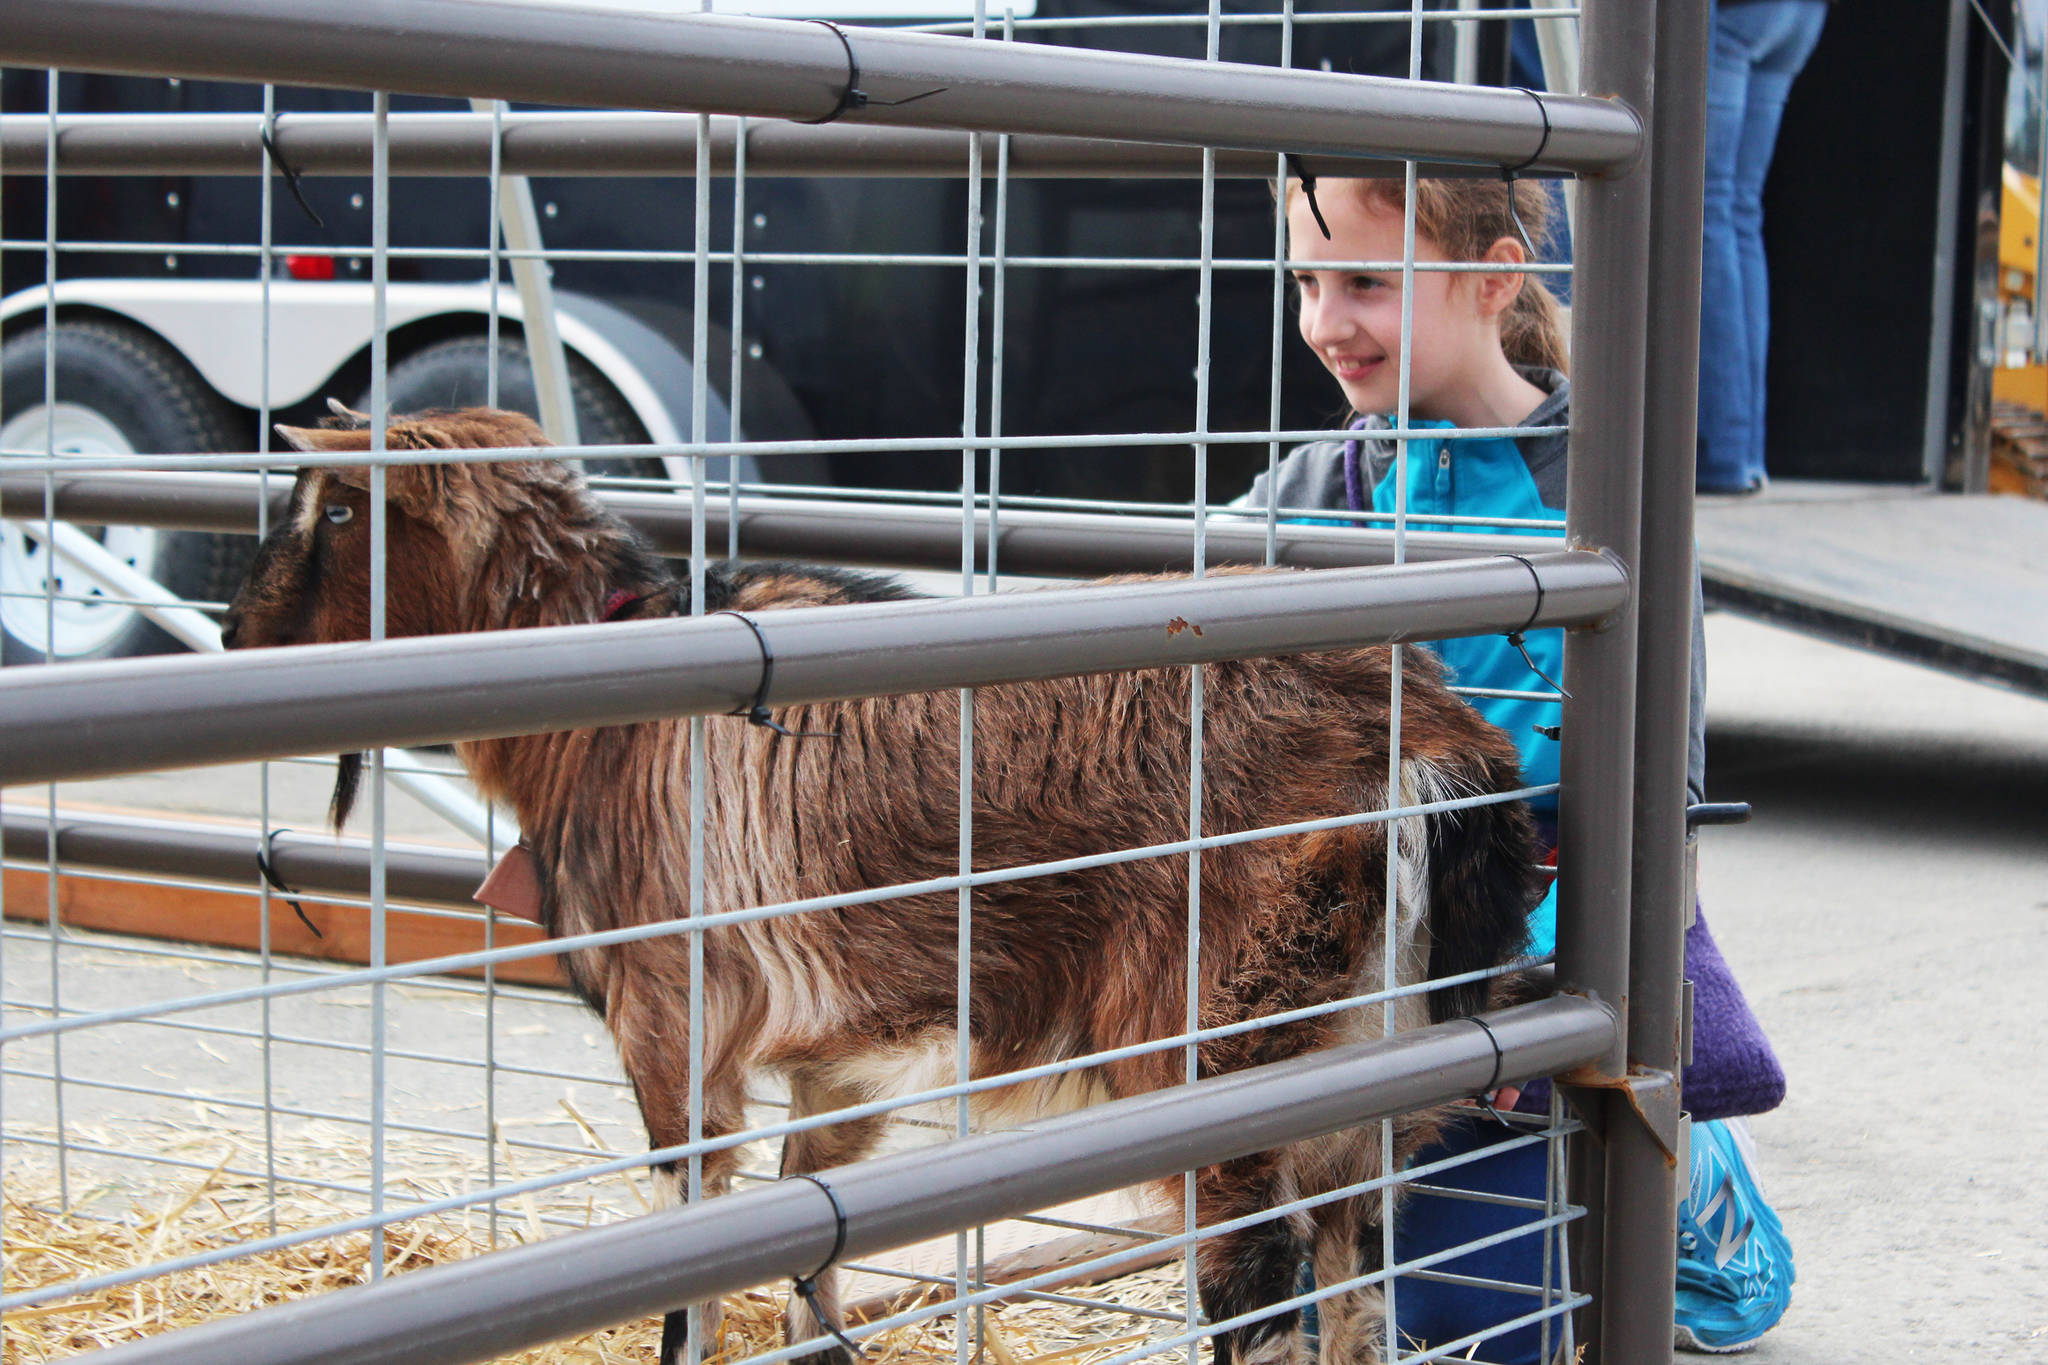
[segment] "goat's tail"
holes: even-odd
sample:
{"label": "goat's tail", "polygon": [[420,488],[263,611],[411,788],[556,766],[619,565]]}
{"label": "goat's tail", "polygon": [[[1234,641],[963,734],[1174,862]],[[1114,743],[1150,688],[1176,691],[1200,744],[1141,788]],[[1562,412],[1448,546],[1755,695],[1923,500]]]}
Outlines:
{"label": "goat's tail", "polygon": [[[1537,836],[1525,803],[1492,801],[1424,815],[1431,980],[1496,968],[1524,952],[1528,942],[1528,913],[1541,897],[1544,884],[1537,869]],[[1483,977],[1431,992],[1431,1018],[1439,1022],[1476,1013],[1488,1007],[1496,979]],[[1427,786],[1462,787],[1467,791],[1497,791],[1507,784],[1491,773],[1475,781],[1436,770]]]}
{"label": "goat's tail", "polygon": [[335,790],[330,803],[329,820],[336,833],[340,833],[352,810],[360,785],[360,780],[367,755],[361,752],[338,754]]}

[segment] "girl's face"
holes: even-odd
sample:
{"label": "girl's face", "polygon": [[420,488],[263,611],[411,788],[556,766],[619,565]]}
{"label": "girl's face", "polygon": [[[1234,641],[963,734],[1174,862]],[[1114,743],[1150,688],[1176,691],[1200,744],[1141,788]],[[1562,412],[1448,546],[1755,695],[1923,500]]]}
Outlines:
{"label": "girl's face", "polygon": [[[1410,394],[1411,416],[1450,420],[1460,425],[1490,425],[1465,419],[1471,398],[1482,390],[1501,360],[1499,317],[1519,287],[1520,277],[1419,271],[1414,276]],[[1352,408],[1359,413],[1396,412],[1401,358],[1402,270],[1368,271],[1296,268],[1301,336],[1339,383]],[[1318,198],[1332,235],[1325,241],[1303,192],[1296,186],[1289,202],[1290,254],[1297,261],[1399,261],[1403,255],[1403,215],[1349,184],[1324,182]],[[1438,263],[1447,259],[1434,243],[1417,235],[1416,261]]]}

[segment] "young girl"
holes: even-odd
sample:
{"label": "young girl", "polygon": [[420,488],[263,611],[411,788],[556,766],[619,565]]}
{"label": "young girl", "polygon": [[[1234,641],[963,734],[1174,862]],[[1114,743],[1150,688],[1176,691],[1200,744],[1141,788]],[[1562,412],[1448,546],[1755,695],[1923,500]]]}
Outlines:
{"label": "young girl", "polygon": [[[1540,278],[1513,272],[1547,227],[1551,199],[1543,185],[1475,179],[1419,181],[1414,205],[1417,265],[1474,261],[1505,267],[1497,272],[1415,270],[1409,310],[1408,428],[1532,430],[1478,438],[1375,437],[1398,423],[1402,363],[1403,271],[1355,269],[1343,263],[1400,261],[1403,255],[1405,186],[1393,180],[1322,180],[1312,193],[1290,179],[1285,192],[1301,336],[1335,378],[1350,406],[1353,437],[1298,447],[1235,504],[1275,506],[1290,520],[1324,521],[1316,511],[1407,511],[1411,528],[1546,534],[1540,526],[1446,524],[1431,517],[1480,517],[1510,522],[1563,519],[1567,444],[1566,425],[1570,390],[1560,313]],[[1694,1130],[1693,1190],[1680,1218],[1679,1343],[1709,1350],[1741,1350],[1775,1322],[1790,1298],[1790,1248],[1726,1125],[1702,1122]],[[1685,1078],[1685,1101],[1699,1120],[1763,1112],[1783,1098],[1783,1074],[1701,919],[1687,935],[1687,973],[1695,982],[1695,1061]],[[1395,1295],[1400,1329],[1411,1340],[1440,1344],[1531,1311],[1529,1296],[1404,1276]],[[1562,631],[1529,632],[1523,651],[1497,636],[1434,643],[1457,684],[1512,692],[1549,692],[1562,675]],[[1415,1195],[1402,1206],[1396,1252],[1404,1261],[1528,1222],[1520,1210],[1463,1199]],[[1475,696],[1473,704],[1517,741],[1530,786],[1558,781],[1558,745],[1540,729],[1558,724],[1557,703]],[[1439,1175],[1432,1183],[1541,1199],[1545,1165],[1540,1146],[1502,1154]],[[1532,1285],[1541,1279],[1541,1239],[1522,1237],[1435,1267],[1451,1273]],[[1687,799],[1704,795],[1704,644],[1696,586]],[[1488,1360],[1536,1360],[1542,1335],[1531,1326],[1487,1343]],[[1532,914],[1530,952],[1540,956],[1554,949],[1554,900],[1549,896]],[[1421,1161],[1493,1144],[1506,1134],[1497,1128],[1461,1134]],[[1554,845],[1556,797],[1530,803]],[[1542,1083],[1522,1108],[1548,1105]]]}
{"label": "young girl", "polygon": [[[1296,180],[1287,184],[1287,204],[1302,338],[1337,379],[1352,412],[1351,426],[1365,436],[1298,447],[1280,463],[1274,488],[1262,474],[1238,505],[1262,507],[1274,500],[1285,513],[1325,508],[1393,512],[1397,497],[1397,465],[1406,465],[1405,507],[1412,529],[1496,530],[1500,527],[1432,523],[1431,514],[1557,522],[1563,518],[1567,439],[1562,430],[1518,438],[1412,438],[1405,445],[1369,434],[1395,426],[1400,384],[1402,272],[1318,268],[1312,263],[1399,261],[1403,246],[1403,184],[1397,180],[1322,181],[1314,204]],[[1537,276],[1416,270],[1414,277],[1408,423],[1411,428],[1562,428],[1568,420],[1569,387],[1559,309]],[[1418,183],[1416,262],[1487,262],[1511,267],[1527,259],[1516,220],[1540,241],[1551,203],[1540,183],[1518,184],[1511,214],[1508,185],[1477,179]],[[1554,628],[1527,634],[1528,660],[1498,637],[1444,641],[1434,646],[1463,686],[1543,693],[1562,675],[1563,633]],[[1517,742],[1531,786],[1558,781],[1558,745],[1535,728],[1559,723],[1557,703],[1488,698],[1474,703]],[[1532,923],[1532,953],[1548,953],[1554,940],[1554,901],[1547,896]],[[1554,843],[1555,795],[1531,803]],[[1704,683],[1695,647],[1695,714]],[[1692,766],[1703,767],[1703,737]]]}

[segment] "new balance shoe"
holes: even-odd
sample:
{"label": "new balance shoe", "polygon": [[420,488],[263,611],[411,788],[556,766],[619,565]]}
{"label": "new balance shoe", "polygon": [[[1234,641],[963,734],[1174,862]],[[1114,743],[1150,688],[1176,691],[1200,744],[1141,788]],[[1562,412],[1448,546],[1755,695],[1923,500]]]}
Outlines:
{"label": "new balance shoe", "polygon": [[1679,1211],[1675,1344],[1680,1349],[1718,1354],[1746,1351],[1779,1320],[1790,1302],[1795,1273],[1792,1250],[1779,1219],[1762,1197],[1744,1132],[1727,1120],[1697,1122],[1691,1127],[1691,1188]]}

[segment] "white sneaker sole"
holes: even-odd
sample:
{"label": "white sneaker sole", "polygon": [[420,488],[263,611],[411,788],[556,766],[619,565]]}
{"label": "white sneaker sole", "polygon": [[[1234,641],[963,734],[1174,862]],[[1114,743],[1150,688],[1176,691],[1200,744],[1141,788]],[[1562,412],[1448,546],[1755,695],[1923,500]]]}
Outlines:
{"label": "white sneaker sole", "polygon": [[1719,1355],[1744,1353],[1755,1349],[1761,1336],[1737,1343],[1721,1345],[1713,1345],[1700,1341],[1688,1327],[1681,1324],[1674,1327],[1674,1347],[1679,1350],[1698,1353]]}

